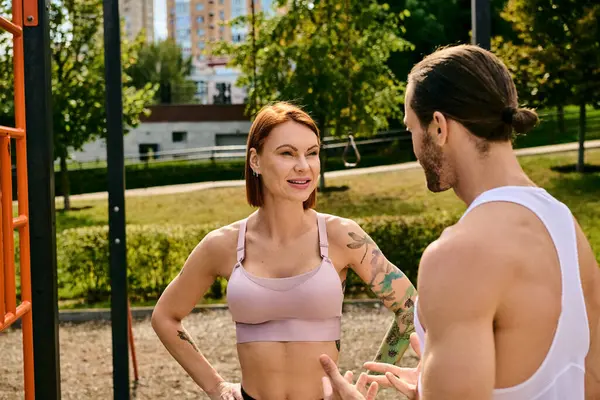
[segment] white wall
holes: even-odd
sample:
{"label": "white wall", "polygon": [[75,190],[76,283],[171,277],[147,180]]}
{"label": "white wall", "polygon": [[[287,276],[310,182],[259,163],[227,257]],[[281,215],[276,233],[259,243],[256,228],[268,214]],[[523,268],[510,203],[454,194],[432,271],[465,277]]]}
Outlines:
{"label": "white wall", "polygon": [[[217,135],[240,133],[239,138],[229,139],[227,143],[245,144],[245,138],[249,131],[251,123],[247,121],[228,121],[225,122],[145,122],[129,132],[124,138],[124,152],[126,157],[139,155],[139,144],[158,144],[158,151],[181,150],[203,147],[217,146]],[[102,160],[106,160],[106,145],[104,140],[98,140],[85,145],[82,151],[72,153],[71,158],[75,161],[82,162]],[[172,135],[173,131],[180,131],[187,132],[187,142],[174,143]]]}

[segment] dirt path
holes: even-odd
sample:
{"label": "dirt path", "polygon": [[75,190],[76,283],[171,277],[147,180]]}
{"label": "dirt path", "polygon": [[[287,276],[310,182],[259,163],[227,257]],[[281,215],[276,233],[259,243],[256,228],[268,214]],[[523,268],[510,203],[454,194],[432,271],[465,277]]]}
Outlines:
{"label": "dirt path", "polygon": [[[80,325],[60,324],[61,378],[62,398],[66,400],[112,399],[112,365],[110,325],[105,323],[85,323]],[[134,323],[134,333],[141,382],[132,390],[132,399],[207,399],[183,370],[165,350],[146,319]],[[191,315],[185,322],[185,326],[207,358],[225,379],[239,381],[239,367],[235,350],[235,331],[229,313],[223,309]],[[384,309],[379,310],[370,308],[348,306],[344,313],[342,328],[342,350],[339,367],[344,371],[348,369],[358,372],[363,362],[372,358],[391,321],[392,314]],[[0,366],[0,399],[22,399],[21,342],[21,330],[11,329],[7,332],[0,333],[0,352],[2,359]],[[380,393],[377,400],[404,399],[397,393],[391,390]],[[414,365],[416,360],[413,352],[409,350],[404,359],[405,366]],[[216,342],[220,347],[213,347]]]}

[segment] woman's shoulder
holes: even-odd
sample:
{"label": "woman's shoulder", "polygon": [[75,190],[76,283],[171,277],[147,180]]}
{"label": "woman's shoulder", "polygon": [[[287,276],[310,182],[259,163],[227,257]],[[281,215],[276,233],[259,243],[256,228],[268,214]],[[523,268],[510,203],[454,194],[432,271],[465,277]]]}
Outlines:
{"label": "woman's shoulder", "polygon": [[218,228],[211,231],[203,238],[200,244],[205,250],[215,256],[228,254],[236,251],[239,234],[246,219],[243,219]]}
{"label": "woman's shoulder", "polygon": [[353,219],[345,218],[331,214],[319,213],[325,219],[328,239],[333,244],[337,244],[345,246],[354,234],[358,234],[363,231]]}

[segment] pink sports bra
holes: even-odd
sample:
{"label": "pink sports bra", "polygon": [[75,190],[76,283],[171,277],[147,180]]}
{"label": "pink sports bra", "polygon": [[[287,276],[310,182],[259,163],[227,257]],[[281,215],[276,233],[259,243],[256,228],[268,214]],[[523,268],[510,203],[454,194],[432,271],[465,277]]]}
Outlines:
{"label": "pink sports bra", "polygon": [[278,341],[282,342],[297,341],[333,341],[340,340],[343,293],[340,278],[328,255],[328,245],[325,221],[323,215],[317,214],[321,262],[318,267],[306,273],[285,278],[266,278],[253,275],[244,269],[242,264],[245,254],[245,236],[247,220],[241,221],[237,251],[237,260],[227,286],[227,300],[230,312],[236,324],[237,343]]}

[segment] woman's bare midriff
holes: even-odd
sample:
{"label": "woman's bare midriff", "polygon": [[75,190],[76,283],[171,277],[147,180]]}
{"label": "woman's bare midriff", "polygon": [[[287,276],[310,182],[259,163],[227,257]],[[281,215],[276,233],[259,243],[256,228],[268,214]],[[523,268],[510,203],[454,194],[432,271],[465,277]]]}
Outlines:
{"label": "woman's bare midriff", "polygon": [[337,363],[338,353],[335,342],[253,342],[238,344],[238,353],[242,371],[242,386],[247,393],[258,400],[315,400],[323,398],[321,378],[325,375],[318,358],[322,354],[327,354]]}

